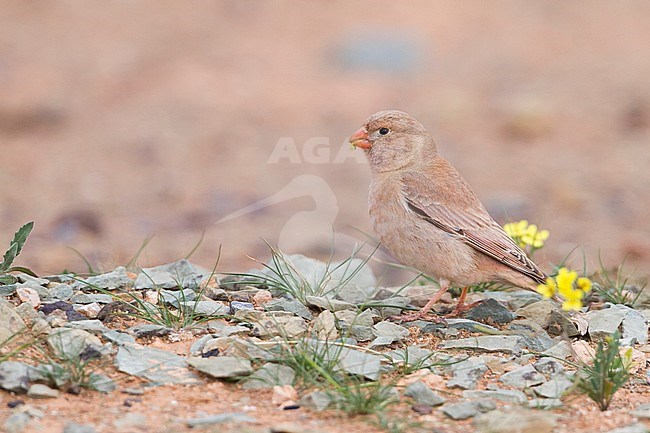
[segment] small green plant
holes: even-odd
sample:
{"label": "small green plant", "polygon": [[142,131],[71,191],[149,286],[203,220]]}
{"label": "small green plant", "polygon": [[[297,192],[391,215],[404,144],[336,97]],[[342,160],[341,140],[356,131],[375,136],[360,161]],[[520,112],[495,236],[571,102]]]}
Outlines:
{"label": "small green plant", "polygon": [[111,379],[95,372],[98,356],[90,351],[74,355],[65,356],[59,359],[56,359],[46,354],[43,355],[43,359],[35,369],[40,375],[52,385],[69,393],[74,394],[79,394],[82,388],[105,392],[110,390],[115,387]]}
{"label": "small green plant", "polygon": [[628,381],[630,375],[632,348],[628,349],[624,354],[620,354],[620,335],[618,331],[599,342],[591,364],[581,365],[574,379],[576,387],[594,401],[602,412],[607,410],[616,391]]}
{"label": "small green plant", "polygon": [[628,283],[632,275],[625,275],[624,270],[625,260],[620,264],[615,271],[611,271],[606,268],[599,257],[600,264],[600,268],[594,277],[594,293],[603,300],[615,304],[621,304],[633,307],[645,288],[647,283],[636,290],[632,290],[632,286]]}
{"label": "small green plant", "polygon": [[0,284],[12,284],[16,282],[16,278],[9,273],[13,272],[22,272],[34,276],[36,276],[30,269],[18,266],[12,266],[14,261],[21,251],[32,229],[34,224],[32,221],[21,226],[14,235],[9,247],[6,251],[3,256],[2,262],[0,262]]}
{"label": "small green plant", "polygon": [[305,305],[307,296],[326,296],[335,294],[358,274],[368,262],[379,246],[375,247],[368,257],[361,259],[357,258],[358,253],[364,247],[355,247],[351,255],[343,261],[337,263],[333,261],[332,256],[327,261],[324,269],[317,270],[311,275],[304,275],[286,254],[267,243],[271,254],[271,261],[269,265],[255,259],[254,260],[265,268],[264,274],[242,273],[226,273],[239,279],[238,284],[248,284],[258,286],[265,286],[290,295]]}

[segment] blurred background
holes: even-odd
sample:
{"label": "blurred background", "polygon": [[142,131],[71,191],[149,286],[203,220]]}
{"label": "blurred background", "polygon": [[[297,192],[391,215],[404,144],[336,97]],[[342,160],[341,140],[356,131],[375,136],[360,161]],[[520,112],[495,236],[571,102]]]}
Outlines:
{"label": "blurred background", "polygon": [[325,258],[333,247],[342,256],[371,230],[366,212],[369,171],[361,153],[350,150],[345,140],[375,111],[392,108],[408,111],[435,134],[442,154],[456,166],[499,222],[525,218],[550,230],[551,236],[541,258],[545,270],[578,247],[573,265],[581,267],[583,250],[591,265],[597,264],[599,251],[606,265],[616,265],[626,257],[630,271],[650,272],[650,2],[642,1],[490,1],[331,1],[327,2],[253,1],[173,1],[95,2],[6,0],[0,3],[0,243],[3,250],[20,224],[34,219],[36,227],[17,263],[43,274],[87,270],[83,261],[70,247],[79,251],[98,270],[110,270],[129,261],[147,238],[153,237],[137,261],[142,267],[164,263],[186,256],[205,233],[191,261],[212,268],[222,245],[221,271],[243,271],[254,265],[245,255],[265,260],[270,256],[262,238],[289,251]]}

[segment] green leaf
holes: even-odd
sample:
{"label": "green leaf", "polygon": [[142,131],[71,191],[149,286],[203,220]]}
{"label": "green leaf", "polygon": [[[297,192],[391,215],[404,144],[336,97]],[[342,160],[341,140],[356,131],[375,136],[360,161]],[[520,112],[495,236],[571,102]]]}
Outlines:
{"label": "green leaf", "polygon": [[3,257],[3,261],[0,265],[0,273],[6,273],[10,267],[16,257],[18,253],[19,247],[17,243],[12,243],[9,248],[5,253]]}
{"label": "green leaf", "polygon": [[8,274],[6,275],[0,275],[0,284],[3,285],[8,285],[16,283],[17,279],[13,276]]}
{"label": "green leaf", "polygon": [[11,244],[15,244],[18,245],[18,249],[16,253],[16,256],[20,254],[22,248],[26,242],[27,238],[31,232],[33,228],[34,222],[32,221],[25,224],[21,227],[18,230],[15,234]]}
{"label": "green leaf", "polygon": [[33,277],[38,278],[38,275],[33,272],[33,271],[26,267],[19,266],[15,266],[10,268],[5,272],[21,272],[25,274],[29,275]]}

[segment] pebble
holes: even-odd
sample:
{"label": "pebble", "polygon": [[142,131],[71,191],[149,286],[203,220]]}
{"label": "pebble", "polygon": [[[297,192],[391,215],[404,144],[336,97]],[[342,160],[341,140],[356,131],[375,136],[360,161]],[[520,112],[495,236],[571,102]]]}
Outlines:
{"label": "pebble", "polygon": [[505,409],[503,410],[496,410],[476,417],[473,422],[477,432],[482,433],[491,433],[495,432],[504,433],[552,433],[557,423],[557,415],[543,411],[538,411],[526,409]]}
{"label": "pebble", "polygon": [[493,325],[496,324],[503,324],[508,323],[515,319],[516,315],[495,299],[488,298],[468,310],[465,316],[468,319]]}
{"label": "pebble", "polygon": [[404,392],[404,396],[410,397],[417,403],[433,407],[441,405],[445,403],[446,399],[435,392],[422,381],[417,381],[407,386]]}
{"label": "pebble", "polygon": [[227,378],[235,378],[250,375],[253,371],[250,360],[231,356],[220,356],[216,357],[205,358],[191,357],[187,359],[188,364],[197,370],[214,378],[222,379]]}
{"label": "pebble", "polygon": [[476,349],[491,352],[520,353],[523,348],[523,342],[522,337],[515,335],[488,335],[486,336],[482,336],[466,338],[455,340],[448,340],[443,342],[439,347],[443,349]]}
{"label": "pebble", "polygon": [[451,370],[454,376],[445,384],[449,388],[458,388],[466,390],[476,388],[478,381],[487,372],[488,368],[484,361],[480,358],[476,357],[472,357],[462,361],[451,365]]}
{"label": "pebble", "polygon": [[59,395],[59,391],[42,384],[31,384],[27,392],[27,396],[38,399],[49,398],[57,398]]}
{"label": "pebble", "polygon": [[232,422],[237,423],[254,423],[258,420],[243,413],[222,413],[220,414],[208,415],[185,420],[185,424],[189,427],[192,428],[217,424],[228,423]]}
{"label": "pebble", "polygon": [[449,403],[442,406],[440,410],[449,417],[455,420],[464,420],[475,416],[482,412],[488,412],[496,409],[496,405],[494,401],[487,399],[488,400],[466,401],[455,403]]}
{"label": "pebble", "polygon": [[505,384],[518,389],[522,389],[537,385],[543,384],[546,380],[543,374],[539,373],[532,365],[529,364],[524,366],[503,374],[499,380]]}

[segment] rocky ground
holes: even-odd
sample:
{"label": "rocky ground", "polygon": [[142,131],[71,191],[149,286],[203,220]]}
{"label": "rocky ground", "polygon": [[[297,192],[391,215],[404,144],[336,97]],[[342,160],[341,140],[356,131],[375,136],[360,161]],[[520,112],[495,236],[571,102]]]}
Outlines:
{"label": "rocky ground", "polygon": [[[18,274],[16,284],[0,286],[0,341],[5,341],[0,354],[0,421],[6,432],[173,432],[195,429],[238,432],[379,432],[600,432],[633,433],[650,431],[648,318],[650,311],[596,302],[577,314],[564,313],[555,303],[528,291],[504,290],[472,293],[473,301],[481,300],[461,317],[396,324],[388,317],[423,305],[438,287],[418,284],[396,288],[382,287],[363,260],[355,258],[338,267],[299,255],[279,256],[264,269],[248,272],[255,276],[216,275],[185,260],[133,272],[122,267],[108,273],[82,278],[69,274],[38,278]],[[573,382],[577,363],[590,361],[597,340],[621,331],[621,344],[632,349],[632,376],[616,394],[609,410],[600,412],[594,402],[576,392]],[[448,295],[435,310],[444,315],[452,300]]]}

